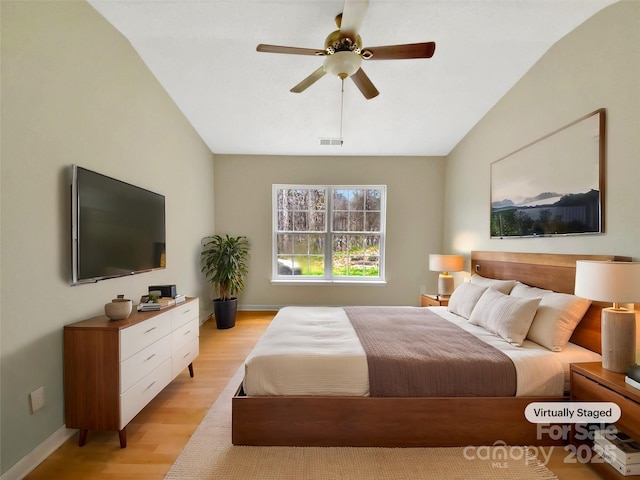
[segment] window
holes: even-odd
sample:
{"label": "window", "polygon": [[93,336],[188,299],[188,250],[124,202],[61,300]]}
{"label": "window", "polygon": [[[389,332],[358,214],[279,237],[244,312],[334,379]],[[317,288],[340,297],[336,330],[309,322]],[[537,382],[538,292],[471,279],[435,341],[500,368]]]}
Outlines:
{"label": "window", "polygon": [[273,185],[273,279],[289,281],[374,282],[384,281],[384,239],[386,186],[339,186]]}

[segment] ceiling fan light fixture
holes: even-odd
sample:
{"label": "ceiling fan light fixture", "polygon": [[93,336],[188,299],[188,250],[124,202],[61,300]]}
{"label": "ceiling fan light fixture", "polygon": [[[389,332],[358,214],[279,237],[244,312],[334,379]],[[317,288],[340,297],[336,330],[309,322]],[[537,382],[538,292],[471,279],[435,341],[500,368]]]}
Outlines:
{"label": "ceiling fan light fixture", "polygon": [[324,68],[327,73],[337,76],[343,79],[352,75],[358,71],[362,62],[362,58],[356,53],[349,51],[339,51],[326,57],[324,63]]}

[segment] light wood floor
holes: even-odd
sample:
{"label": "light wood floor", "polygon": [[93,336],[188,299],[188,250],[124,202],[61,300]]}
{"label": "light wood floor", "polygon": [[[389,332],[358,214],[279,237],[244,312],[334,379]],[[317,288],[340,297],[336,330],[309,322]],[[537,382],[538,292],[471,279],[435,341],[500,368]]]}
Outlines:
{"label": "light wood floor", "polygon": [[[161,480],[169,469],[217,397],[271,321],[274,312],[240,312],[235,328],[217,331],[214,320],[205,322],[200,330],[200,355],[194,363],[195,377],[190,379],[187,371],[183,372],[152,401],[127,427],[127,448],[120,449],[117,432],[89,432],[87,443],[83,448],[77,446],[77,435],[59,448],[30,474],[26,478],[30,480],[75,479],[90,480]],[[601,478],[585,465],[565,463],[566,452],[557,446],[553,451],[548,466],[562,480],[595,480]]]}

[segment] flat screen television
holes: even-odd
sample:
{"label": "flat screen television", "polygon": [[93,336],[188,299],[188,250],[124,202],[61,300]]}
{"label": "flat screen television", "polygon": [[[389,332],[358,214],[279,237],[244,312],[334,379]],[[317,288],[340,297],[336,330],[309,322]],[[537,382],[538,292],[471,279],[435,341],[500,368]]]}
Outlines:
{"label": "flat screen television", "polygon": [[72,196],[72,285],[96,282],[100,280],[135,274],[165,267],[166,234],[165,229],[165,196],[75,165],[73,165],[71,190]]}

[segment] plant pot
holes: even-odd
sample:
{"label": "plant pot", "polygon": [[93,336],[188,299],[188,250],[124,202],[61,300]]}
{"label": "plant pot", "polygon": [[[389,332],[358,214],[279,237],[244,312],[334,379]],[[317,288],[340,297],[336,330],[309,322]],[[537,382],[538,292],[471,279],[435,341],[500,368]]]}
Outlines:
{"label": "plant pot", "polygon": [[232,298],[228,300],[223,300],[219,298],[214,300],[213,301],[213,309],[217,327],[219,329],[226,329],[234,327],[235,325],[237,309],[237,298]]}

